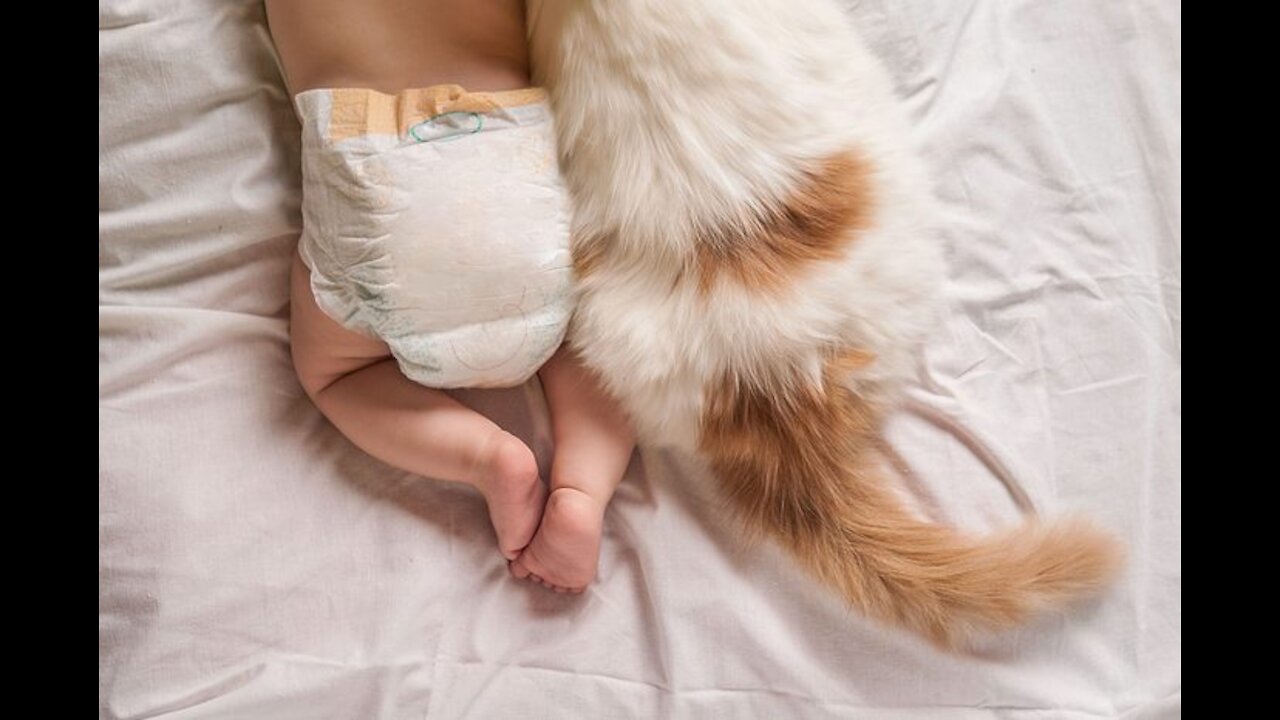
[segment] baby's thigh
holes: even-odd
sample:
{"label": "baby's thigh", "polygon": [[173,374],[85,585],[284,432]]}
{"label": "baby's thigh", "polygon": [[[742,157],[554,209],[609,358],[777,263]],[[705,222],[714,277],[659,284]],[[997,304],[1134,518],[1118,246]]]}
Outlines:
{"label": "baby's thigh", "polygon": [[345,328],[325,314],[317,304],[310,283],[310,272],[295,251],[291,271],[291,351],[296,371],[305,390],[313,396],[342,377],[390,357],[387,345],[379,340]]}

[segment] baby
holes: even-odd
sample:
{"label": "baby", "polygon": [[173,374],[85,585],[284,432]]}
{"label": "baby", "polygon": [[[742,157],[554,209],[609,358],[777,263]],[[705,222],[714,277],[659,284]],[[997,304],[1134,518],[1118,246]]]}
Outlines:
{"label": "baby", "polygon": [[[570,313],[567,202],[558,178],[546,96],[530,86],[523,3],[518,0],[267,0],[271,31],[303,126],[304,230],[291,270],[292,354],[300,382],[317,406],[344,435],[374,457],[416,474],[474,485],[484,496],[502,553],[514,577],[531,579],[559,592],[579,592],[595,578],[604,510],[624,472],[635,442],[625,418],[595,379],[561,344]],[[540,479],[533,454],[523,442],[449,396],[442,387],[517,385],[537,371],[550,407],[555,450],[548,490]]]}

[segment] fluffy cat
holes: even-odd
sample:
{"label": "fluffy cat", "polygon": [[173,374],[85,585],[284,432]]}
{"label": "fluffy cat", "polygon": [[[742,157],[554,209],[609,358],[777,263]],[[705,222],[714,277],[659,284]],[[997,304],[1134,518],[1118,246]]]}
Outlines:
{"label": "fluffy cat", "polygon": [[1079,521],[1024,525],[993,536],[976,537],[918,519],[902,507],[873,452],[885,410],[895,402],[894,386],[914,373],[917,350],[934,324],[936,293],[944,279],[929,180],[906,135],[907,122],[887,74],[856,36],[841,10],[825,0],[565,0],[531,4],[530,27],[536,81],[550,89],[558,127],[562,168],[575,204],[573,253],[580,294],[570,342],[625,406],[642,441],[696,452],[705,460],[747,529],[778,540],[816,577],[864,612],[949,646],[973,630],[1002,628],[1100,587],[1118,566],[1119,548],[1108,536]]}

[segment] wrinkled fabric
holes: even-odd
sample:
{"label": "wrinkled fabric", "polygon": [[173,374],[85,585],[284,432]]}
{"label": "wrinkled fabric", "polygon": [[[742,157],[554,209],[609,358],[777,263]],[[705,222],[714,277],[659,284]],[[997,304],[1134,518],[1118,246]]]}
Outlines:
{"label": "wrinkled fabric", "polygon": [[[1094,602],[980,644],[971,655],[945,655],[846,610],[775,547],[744,545],[695,461],[659,452],[641,452],[608,512],[598,582],[581,597],[560,596],[509,580],[479,496],[467,488],[409,476],[370,459],[345,441],[312,407],[293,378],[287,345],[288,262],[300,230],[299,130],[277,70],[261,7],[255,2],[138,0],[100,3],[100,334],[99,705],[107,718],[429,718],[562,717],[981,719],[1181,717],[1181,381],[1180,4],[1133,1],[863,0],[848,10],[897,78],[947,211],[948,315],[927,350],[927,372],[912,394],[972,428],[1013,469],[1043,513],[1081,512],[1119,533],[1129,544],[1129,565],[1116,587]],[[956,441],[903,412],[889,433],[951,521],[981,531],[1018,518],[1003,491]],[[458,393],[531,442],[545,463],[549,449],[541,394],[534,384],[506,391]]]}

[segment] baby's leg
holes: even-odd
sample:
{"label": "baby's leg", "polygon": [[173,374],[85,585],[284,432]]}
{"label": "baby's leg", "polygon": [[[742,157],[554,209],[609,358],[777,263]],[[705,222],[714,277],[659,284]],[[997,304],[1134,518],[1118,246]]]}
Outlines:
{"label": "baby's leg", "polygon": [[420,475],[471,484],[485,496],[503,555],[512,560],[529,542],[539,522],[546,491],[539,478],[535,458],[525,444],[470,408],[463,406],[444,392],[427,388],[403,377],[385,344],[341,327],[318,308],[310,287],[309,271],[295,252],[291,276],[291,327],[293,359],[299,378],[316,405],[345,436],[368,453],[392,465]]}
{"label": "baby's leg", "polygon": [[550,409],[555,444],[550,493],[537,534],[509,568],[516,578],[530,578],[558,592],[581,592],[596,576],[604,512],[627,467],[635,443],[628,423],[614,400],[600,386],[597,379],[564,347],[539,371]]}

